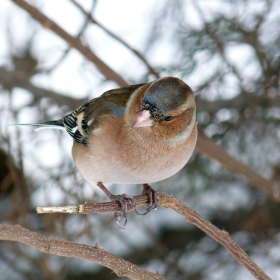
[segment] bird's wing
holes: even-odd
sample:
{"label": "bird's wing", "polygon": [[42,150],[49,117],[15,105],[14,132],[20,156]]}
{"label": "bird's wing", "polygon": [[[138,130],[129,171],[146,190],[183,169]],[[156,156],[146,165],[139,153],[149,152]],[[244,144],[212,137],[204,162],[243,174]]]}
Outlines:
{"label": "bird's wing", "polygon": [[69,134],[74,138],[76,142],[87,145],[87,139],[90,132],[97,128],[101,120],[104,116],[111,115],[120,117],[124,115],[127,101],[133,92],[145,84],[137,84],[121,88],[109,90],[104,93],[99,97],[93,99],[87,102],[83,105],[79,107],[74,111],[63,118],[63,122],[66,129]]}

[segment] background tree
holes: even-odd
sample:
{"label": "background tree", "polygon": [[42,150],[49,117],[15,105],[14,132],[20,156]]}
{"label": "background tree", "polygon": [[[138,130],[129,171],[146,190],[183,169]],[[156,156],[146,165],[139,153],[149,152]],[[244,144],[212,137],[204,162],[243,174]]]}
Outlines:
{"label": "background tree", "polygon": [[[39,233],[89,245],[98,244],[113,253],[170,279],[252,279],[251,275],[231,257],[225,249],[197,228],[186,224],[181,217],[164,208],[143,217],[131,213],[125,230],[121,230],[114,224],[112,214],[74,216],[59,214],[39,215],[34,211],[37,205],[80,204],[87,200],[100,201],[107,200],[98,190],[87,185],[76,171],[71,156],[71,139],[65,134],[55,131],[44,131],[34,134],[31,129],[7,126],[13,123],[27,123],[59,118],[89,99],[109,89],[129,84],[145,82],[167,75],[177,76],[185,81],[195,90],[198,121],[205,134],[224,147],[229,154],[246,164],[242,174],[236,163],[228,158],[226,151],[208,141],[204,147],[202,131],[196,152],[185,168],[178,174],[153,186],[158,190],[172,193],[221,229],[227,230],[236,242],[275,280],[279,274],[279,201],[279,130],[280,106],[279,85],[280,65],[279,4],[277,0],[265,1],[172,1],[150,2],[136,1],[93,1],[85,7],[75,1],[33,3],[47,18],[56,22],[59,28],[53,26],[52,22],[43,18],[41,22],[44,28],[31,18],[32,10],[27,13],[15,5],[25,1],[7,0],[0,5],[1,33],[0,65],[1,105],[0,202],[1,224],[19,224]],[[4,279],[112,279],[118,278],[107,269],[81,260],[45,255],[17,243],[0,242],[0,271]],[[138,194],[141,187],[112,186],[112,192]],[[260,178],[249,170],[254,169]]]}

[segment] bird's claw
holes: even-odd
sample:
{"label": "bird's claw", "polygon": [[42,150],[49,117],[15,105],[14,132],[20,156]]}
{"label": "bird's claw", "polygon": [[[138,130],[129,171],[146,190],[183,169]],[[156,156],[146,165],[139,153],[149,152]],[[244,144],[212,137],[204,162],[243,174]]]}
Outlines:
{"label": "bird's claw", "polygon": [[125,221],[123,225],[121,225],[119,224],[120,218],[119,212],[115,212],[114,216],[115,218],[116,224],[117,224],[119,228],[123,229],[127,222],[127,212],[131,211],[132,209],[136,208],[136,199],[132,196],[130,196],[126,194],[121,194],[123,195],[110,195],[109,197],[111,201],[117,201],[120,203],[121,209],[120,213],[125,219]]}
{"label": "bird's claw", "polygon": [[143,213],[139,213],[136,208],[135,211],[138,215],[144,215],[148,214],[151,210],[157,210],[158,200],[159,202],[159,197],[157,193],[151,186],[147,184],[143,184],[143,188],[142,195],[146,194],[148,197],[148,204],[146,207],[146,211]]}
{"label": "bird's claw", "polygon": [[127,215],[123,216],[125,215],[122,216],[125,218],[125,221],[123,225],[120,225],[119,221],[121,220],[119,213],[120,212],[115,212],[114,215],[115,221],[118,227],[122,229],[125,229],[125,225],[127,224]]}

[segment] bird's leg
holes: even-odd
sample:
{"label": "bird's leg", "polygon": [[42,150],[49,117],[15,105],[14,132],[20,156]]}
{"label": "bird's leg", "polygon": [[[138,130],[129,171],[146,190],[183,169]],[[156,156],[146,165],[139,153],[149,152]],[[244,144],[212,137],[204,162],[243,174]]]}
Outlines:
{"label": "bird's leg", "polygon": [[98,182],[97,184],[100,189],[107,195],[111,202],[112,201],[117,201],[120,203],[121,209],[121,213],[125,220],[124,224],[121,227],[120,223],[119,225],[120,217],[118,213],[119,212],[115,212],[115,219],[117,224],[120,228],[124,228],[127,222],[127,212],[136,207],[136,201],[134,197],[126,194],[118,195],[114,195],[106,188],[102,182]]}
{"label": "bird's leg", "polygon": [[148,197],[148,205],[145,207],[147,208],[145,212],[143,213],[139,213],[136,208],[135,211],[138,215],[145,215],[151,211],[152,209],[157,210],[158,200],[159,202],[159,197],[157,193],[151,186],[147,184],[143,184],[143,188],[142,195],[146,194]]}

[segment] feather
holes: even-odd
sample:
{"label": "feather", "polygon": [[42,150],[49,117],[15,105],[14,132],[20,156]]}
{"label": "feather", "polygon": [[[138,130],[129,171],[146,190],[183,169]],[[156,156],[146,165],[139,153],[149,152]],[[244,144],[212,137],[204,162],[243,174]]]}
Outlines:
{"label": "feather", "polygon": [[62,119],[59,119],[59,120],[43,122],[44,123],[39,123],[21,124],[13,124],[16,126],[35,126],[34,131],[38,131],[48,129],[56,129],[65,130],[65,128],[63,124]]}

